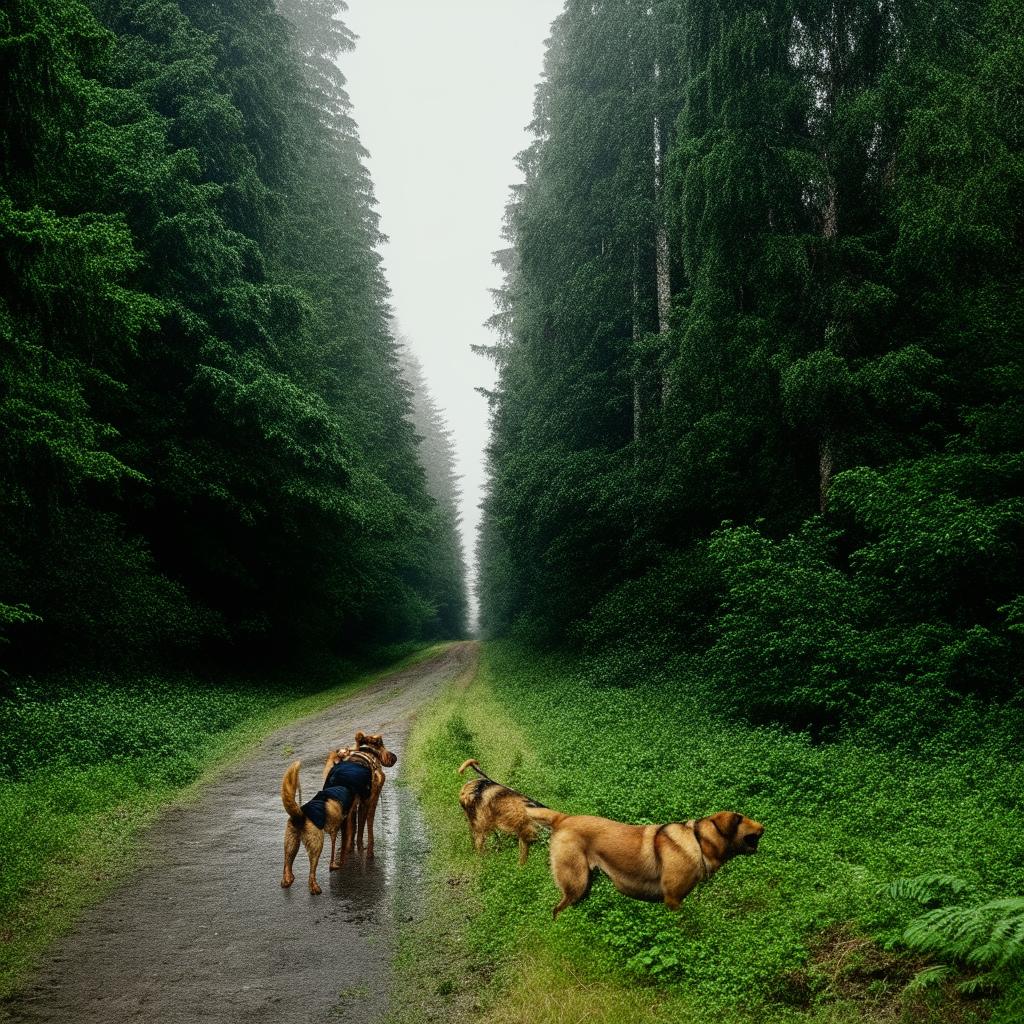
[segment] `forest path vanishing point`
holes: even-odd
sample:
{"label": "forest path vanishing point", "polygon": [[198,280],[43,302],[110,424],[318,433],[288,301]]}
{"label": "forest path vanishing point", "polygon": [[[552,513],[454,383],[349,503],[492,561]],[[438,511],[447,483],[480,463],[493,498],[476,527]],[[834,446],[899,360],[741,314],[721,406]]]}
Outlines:
{"label": "forest path vanishing point", "polygon": [[[349,1009],[368,1024],[387,1012],[397,920],[411,915],[428,840],[414,794],[395,783],[412,717],[445,681],[472,670],[478,653],[474,643],[452,645],[437,656],[379,680],[327,710],[279,729],[260,743],[252,757],[231,766],[191,801],[168,808],[142,838],[138,868],[111,895],[85,913],[71,934],[58,941],[18,996],[0,1007],[0,1021],[59,1021],[70,1024],[147,1021],[151,1024],[306,1023]],[[280,889],[285,818],[279,794],[281,776],[293,758],[301,758],[304,799],[318,791],[326,751],[352,739],[356,729],[381,733],[400,761],[386,783],[376,815],[376,858],[368,863],[355,852],[341,871],[329,872],[329,838],[317,872],[324,894],[312,897],[307,888],[308,858],[301,848],[295,862],[296,883],[288,890]]]}

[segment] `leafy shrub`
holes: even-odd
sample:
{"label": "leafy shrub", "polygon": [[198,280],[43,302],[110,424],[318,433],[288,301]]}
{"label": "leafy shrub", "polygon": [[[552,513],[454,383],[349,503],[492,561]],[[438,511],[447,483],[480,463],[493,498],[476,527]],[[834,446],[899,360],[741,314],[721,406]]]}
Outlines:
{"label": "leafy shrub", "polygon": [[627,580],[604,596],[593,608],[588,618],[576,627],[574,635],[590,657],[597,651],[663,664],[678,654],[681,649],[697,647],[706,640],[709,614],[716,604],[720,582],[703,545],[683,554],[671,554],[637,579]]}
{"label": "leafy shrub", "polygon": [[727,528],[714,536],[709,550],[725,581],[726,597],[714,630],[716,638],[703,663],[722,707],[757,721],[780,719],[792,725],[826,727],[857,715],[863,697],[861,660],[866,653],[865,600],[853,581],[832,565],[836,536],[814,520],[798,534],[775,543],[750,527]]}
{"label": "leafy shrub", "polygon": [[200,746],[209,736],[225,730],[266,708],[289,698],[289,692],[266,685],[262,687],[236,682],[213,684],[194,677],[136,677],[129,680],[84,676],[73,679],[21,682],[12,687],[12,694],[4,700],[3,722],[0,726],[0,776],[16,780],[36,771],[63,764],[83,766],[143,755],[158,763],[162,758],[179,756]]}
{"label": "leafy shrub", "polygon": [[1018,497],[998,497],[1019,485],[1022,468],[1015,459],[943,456],[875,471],[863,468],[840,474],[833,483],[828,514],[808,521],[798,532],[776,541],[749,526],[724,528],[711,538],[709,557],[725,584],[721,611],[712,624],[713,641],[703,662],[715,702],[732,714],[826,732],[868,723],[893,740],[909,736],[917,740],[942,729],[950,708],[979,699],[1004,701],[1019,690],[1023,639],[1019,628],[1024,504]]}

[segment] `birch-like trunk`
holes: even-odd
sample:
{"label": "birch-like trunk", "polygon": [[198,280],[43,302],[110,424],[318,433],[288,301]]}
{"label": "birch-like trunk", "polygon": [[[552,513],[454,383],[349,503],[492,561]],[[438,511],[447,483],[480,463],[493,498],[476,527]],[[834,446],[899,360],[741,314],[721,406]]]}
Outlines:
{"label": "birch-like trunk", "polygon": [[[632,338],[634,350],[634,359],[636,359],[636,350],[642,334],[642,326],[640,318],[640,285],[639,280],[640,266],[638,245],[634,242],[632,256]],[[634,370],[633,383],[633,426],[632,437],[634,442],[639,440],[641,433],[642,407],[642,392],[640,378],[640,370],[639,366]]]}
{"label": "birch-like trunk", "polygon": [[[656,58],[653,69],[654,87],[653,143],[655,205],[657,221],[655,244],[655,261],[658,331],[662,335],[668,331],[671,302],[670,257],[668,230],[664,220],[662,197],[663,187],[665,141],[658,109],[660,66]],[[671,388],[667,375],[663,375],[660,384],[661,401],[663,408],[670,397]]]}
{"label": "birch-like trunk", "polygon": [[[826,510],[828,493],[834,473],[834,458],[833,441],[831,425],[827,423],[819,439],[818,451],[819,491],[819,509],[822,513]],[[830,176],[827,186],[827,200],[823,218],[823,238],[831,240],[838,236],[838,204],[835,184]]]}

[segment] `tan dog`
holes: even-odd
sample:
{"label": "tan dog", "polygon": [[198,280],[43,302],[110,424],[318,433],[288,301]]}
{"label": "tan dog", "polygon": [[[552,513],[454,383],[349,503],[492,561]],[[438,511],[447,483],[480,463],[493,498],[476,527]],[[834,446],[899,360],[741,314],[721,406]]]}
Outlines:
{"label": "tan dog", "polygon": [[526,864],[530,846],[538,837],[537,827],[526,812],[528,807],[546,810],[542,805],[521,794],[490,779],[481,769],[476,759],[468,759],[458,770],[461,775],[469,767],[480,777],[465,784],[459,793],[459,801],[467,816],[477,853],[482,853],[485,841],[489,833],[494,830],[518,837],[519,845],[519,865]]}
{"label": "tan dog", "polygon": [[589,891],[593,868],[600,868],[623,894],[638,899],[664,903],[673,911],[693,888],[737,854],[753,854],[764,831],[764,826],[735,812],[725,811],[684,823],[638,826],[592,816],[571,816],[547,809],[527,806],[526,811],[530,818],[551,826],[550,863],[552,876],[562,892],[562,899],[552,910],[553,919],[567,907],[578,903]]}
{"label": "tan dog", "polygon": [[[310,864],[309,883],[310,893],[315,895],[323,892],[315,879],[325,833],[331,836],[331,871],[341,866],[351,845],[356,809],[361,802],[358,796],[354,796],[347,810],[338,800],[329,799],[324,802],[324,825],[322,829],[309,818],[299,803],[299,773],[302,761],[296,760],[287,769],[281,782],[281,799],[289,818],[286,826],[284,843],[285,857],[281,886],[288,889],[294,881],[293,864],[301,842],[306,848]],[[331,768],[341,760],[338,750],[328,755],[324,773],[325,781]],[[340,860],[336,860],[336,844],[338,833],[344,825],[344,830]]]}
{"label": "tan dog", "polygon": [[386,748],[381,734],[366,734],[360,731],[355,734],[355,748],[342,748],[336,752],[337,760],[332,763],[330,756],[324,774],[325,780],[332,766],[339,760],[357,761],[366,765],[371,771],[372,780],[370,796],[366,799],[358,802],[357,812],[356,845],[359,850],[363,849],[364,830],[367,834],[366,856],[371,859],[374,855],[374,838],[373,827],[376,808],[385,779],[383,767],[393,767],[397,762],[397,755]]}

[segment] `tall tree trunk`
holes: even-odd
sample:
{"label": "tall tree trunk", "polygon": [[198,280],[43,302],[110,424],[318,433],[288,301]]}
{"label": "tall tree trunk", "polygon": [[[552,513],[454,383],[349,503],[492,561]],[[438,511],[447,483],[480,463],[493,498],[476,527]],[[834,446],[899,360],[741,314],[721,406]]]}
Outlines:
{"label": "tall tree trunk", "polygon": [[[818,463],[819,483],[819,508],[822,513],[826,510],[828,493],[834,473],[833,426],[827,422],[821,434],[818,447],[819,457]],[[838,204],[835,184],[830,175],[827,185],[827,200],[823,218],[823,237],[828,240],[834,240],[838,234]]]}
{"label": "tall tree trunk", "polygon": [[826,431],[822,436],[819,442],[818,453],[819,475],[819,511],[824,513],[827,506],[827,497],[834,471],[832,437],[830,431]]}
{"label": "tall tree trunk", "polygon": [[[656,56],[653,68],[654,87],[653,92],[653,150],[655,205],[657,221],[655,244],[655,261],[658,331],[662,336],[668,331],[671,302],[671,291],[669,241],[668,231],[665,223],[662,199],[663,189],[665,142],[659,110],[660,82],[660,66]],[[670,399],[670,386],[667,376],[663,375],[660,385],[662,407]]]}
{"label": "tall tree trunk", "polygon": [[[640,286],[639,282],[640,266],[638,243],[634,243],[632,257],[632,337],[634,352],[634,360],[636,365],[636,350],[642,334],[642,327],[640,315]],[[641,433],[642,407],[642,394],[639,365],[635,366],[633,377],[633,423],[632,438],[635,443],[639,440]]]}

